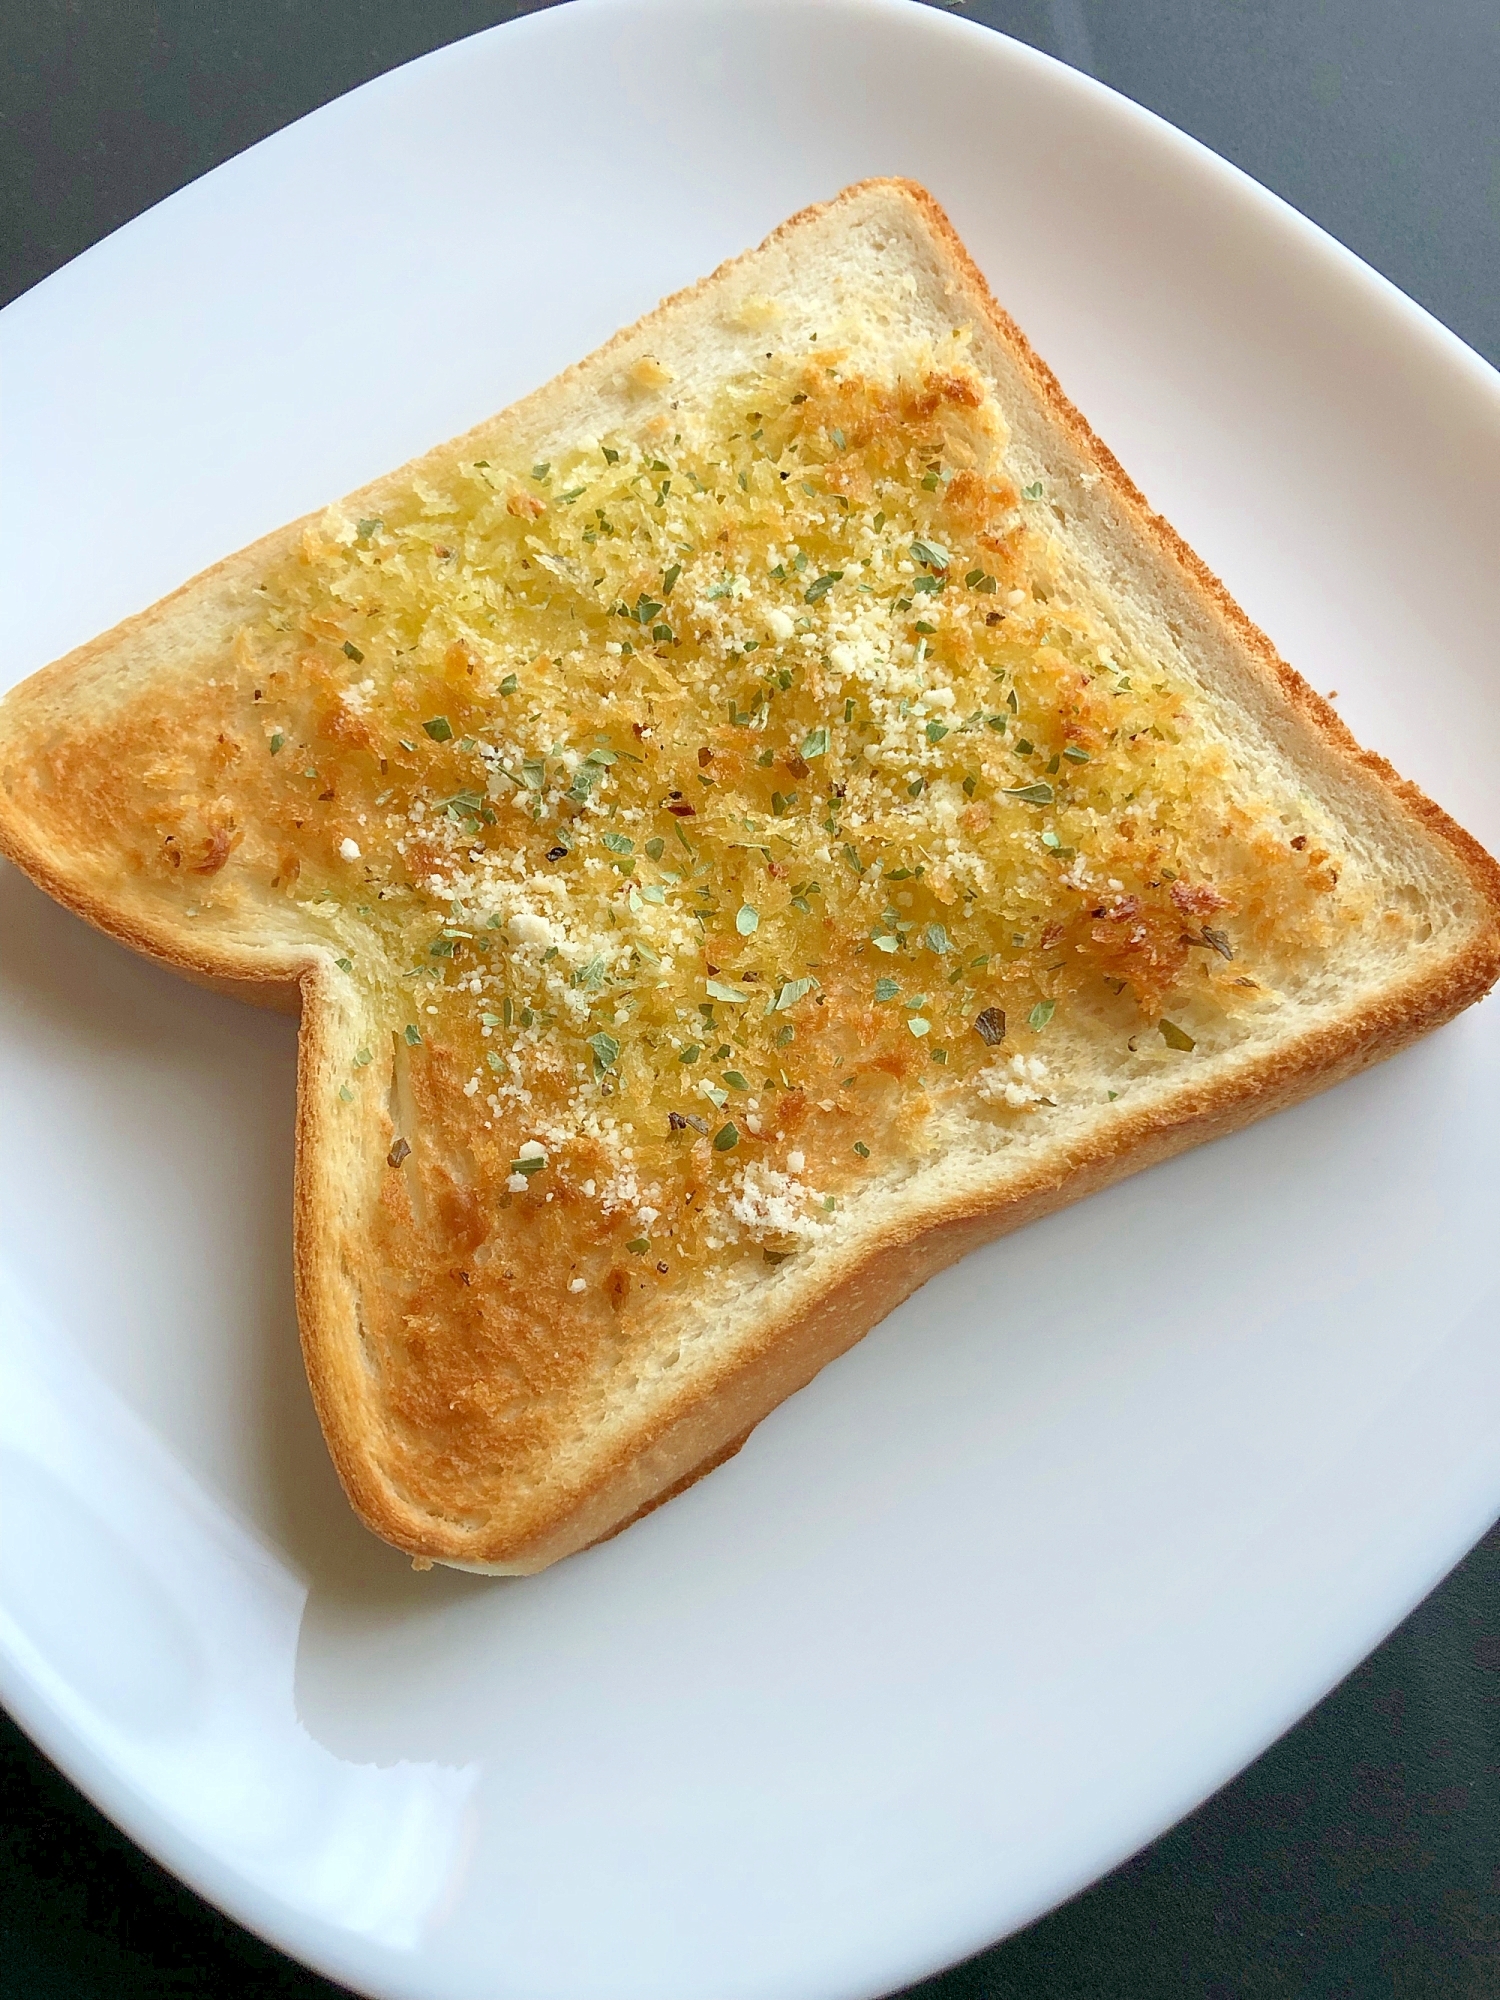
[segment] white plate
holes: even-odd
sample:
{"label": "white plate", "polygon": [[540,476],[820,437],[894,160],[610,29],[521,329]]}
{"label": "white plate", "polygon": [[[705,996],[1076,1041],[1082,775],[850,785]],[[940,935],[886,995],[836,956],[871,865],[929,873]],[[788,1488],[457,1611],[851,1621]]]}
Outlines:
{"label": "white plate", "polygon": [[[9,873],[0,878],[0,1442],[4,1449],[3,1695],[27,1730],[141,1844],[249,1926],[364,1993],[435,2000],[776,2000],[876,1994],[985,1944],[1124,1857],[1235,1771],[1355,1663],[1486,1527],[1500,1504],[1500,1349],[1493,1245],[1500,1116],[1500,1016],[1489,1006],[1326,1099],[1100,1196],[950,1270],[770,1419],[732,1464],[618,1540],[524,1583],[415,1574],[353,1523],[323,1454],[300,1373],[289,1284],[293,1027],[196,993],[92,936]],[[1137,479],[1355,726],[1493,845],[1499,844],[1500,378],[1383,281],[1232,168],[1091,81],[957,19],[886,0],[582,0],[435,54],[316,113],[131,224],[5,312],[4,674],[20,676],[244,541],[498,407],[804,204],[872,172],[912,174],[936,191],[1011,310]]]}

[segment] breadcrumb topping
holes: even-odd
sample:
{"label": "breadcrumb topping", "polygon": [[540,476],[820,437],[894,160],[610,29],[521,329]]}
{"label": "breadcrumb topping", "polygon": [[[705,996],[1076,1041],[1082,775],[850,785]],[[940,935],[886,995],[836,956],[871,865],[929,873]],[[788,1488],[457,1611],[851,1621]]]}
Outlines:
{"label": "breadcrumb topping", "polygon": [[1143,656],[1113,610],[1072,581],[1046,483],[1012,473],[1002,412],[968,366],[927,362],[902,381],[861,379],[832,345],[814,360],[774,353],[688,436],[673,428],[660,364],[639,363],[640,424],[526,464],[458,461],[393,493],[380,519],[324,518],[262,586],[218,680],[225,713],[209,775],[162,767],[158,849],[144,860],[170,894],[286,901],[377,1001],[389,1044],[362,1050],[340,1095],[388,1090],[401,1175],[462,1133],[463,1179],[490,1208],[555,1203],[588,1252],[558,1277],[571,1294],[676,1279],[713,1259],[775,1266],[831,1229],[861,1188],[924,1160],[957,1119],[1004,1140],[1068,1101],[1079,1041],[1111,1038],[1124,1078],[1226,1046],[1275,995],[1290,963],[1362,916],[1355,864],[1308,800],[1254,798],[1180,660]]}

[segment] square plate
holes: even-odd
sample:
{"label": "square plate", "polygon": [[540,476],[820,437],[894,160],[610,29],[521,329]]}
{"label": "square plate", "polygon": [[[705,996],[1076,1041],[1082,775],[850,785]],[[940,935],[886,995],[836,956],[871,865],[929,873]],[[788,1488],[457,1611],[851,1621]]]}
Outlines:
{"label": "square plate", "polygon": [[[196,1888],[285,1949],[366,1994],[414,2000],[797,2000],[888,1991],[1016,1927],[1139,1846],[1245,1763],[1367,1651],[1483,1530],[1500,1506],[1500,1285],[1490,1248],[1500,1170],[1500,1014],[1491,1002],[1387,1066],[1272,1122],[1136,1178],[946,1272],[764,1424],[737,1460],[615,1541],[524,1582],[414,1573],[352,1520],[322,1448],[300,1371],[289,1274],[294,1028],[184,987],[83,929],[8,871],[0,873],[0,1507],[0,1691],[20,1721],[111,1817]],[[804,205],[870,173],[910,174],[939,196],[1005,304],[1142,487],[1355,727],[1491,846],[1499,845],[1500,377],[1367,268],[1246,178],[1145,112],[1026,48],[902,0],[578,0],[431,55],[313,114],[140,218],[0,314],[7,419],[0,531],[7,683],[138,608],[230,549],[497,409]]]}

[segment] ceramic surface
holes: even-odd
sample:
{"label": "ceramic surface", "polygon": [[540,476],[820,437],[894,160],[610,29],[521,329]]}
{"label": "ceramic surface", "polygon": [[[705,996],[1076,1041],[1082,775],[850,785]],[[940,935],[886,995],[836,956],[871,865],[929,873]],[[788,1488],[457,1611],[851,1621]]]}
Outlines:
{"label": "ceramic surface", "polygon": [[[415,1573],[353,1522],[323,1452],[300,1371],[289,1276],[294,1026],[193,991],[86,931],[9,872],[0,873],[0,1692],[37,1741],[142,1844],[244,1922],[362,1993],[400,2000],[850,2000],[899,1986],[1017,1926],[1136,1848],[1252,1757],[1361,1657],[1486,1527],[1500,1505],[1500,1349],[1493,1245],[1500,1118],[1500,1015],[1492,1004],[1326,1099],[1138,1178],[950,1269],[764,1424],[734,1462],[615,1541],[526,1582]],[[324,108],[146,214],[3,313],[2,677],[18,678],[242,543],[503,405],[808,202],[875,172],[915,175],[941,198],[1006,305],[1140,484],[1366,740],[1499,846],[1500,377],[1346,252],[1199,146],[1076,73],[952,17],[891,0],[582,0],[444,50]]]}

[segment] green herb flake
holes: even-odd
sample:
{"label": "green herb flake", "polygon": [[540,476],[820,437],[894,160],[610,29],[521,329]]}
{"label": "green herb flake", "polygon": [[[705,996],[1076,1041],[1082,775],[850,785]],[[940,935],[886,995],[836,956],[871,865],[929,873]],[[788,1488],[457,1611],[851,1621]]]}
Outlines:
{"label": "green herb flake", "polygon": [[813,582],[804,593],[804,601],[810,605],[819,603],[826,597],[836,583],[841,580],[844,574],[842,570],[825,572]]}
{"label": "green herb flake", "polygon": [[423,730],[433,741],[442,742],[451,740],[454,732],[446,716],[440,715],[423,722]]}
{"label": "green herb flake", "polygon": [[714,1149],[720,1152],[725,1152],[734,1148],[738,1143],[740,1135],[736,1126],[731,1122],[724,1125],[716,1134],[713,1141]]}
{"label": "green herb flake", "polygon": [[1023,488],[1023,494],[1026,499],[1036,500],[1042,498],[1043,488],[1043,483],[1039,480]]}
{"label": "green herb flake", "polygon": [[620,1046],[616,1038],[602,1030],[587,1038],[587,1044],[593,1053],[597,1069],[602,1073],[613,1068],[618,1061]]}
{"label": "green herb flake", "polygon": [[731,1088],[740,1091],[746,1091],[749,1087],[748,1081],[741,1071],[731,1069],[722,1072],[723,1082]]}
{"label": "green herb flake", "polygon": [[269,751],[272,756],[279,754],[285,744],[286,739],[283,732],[277,731],[269,739]]}
{"label": "green herb flake", "polygon": [[710,978],[706,982],[706,990],[711,998],[733,1004],[747,1004],[751,996],[734,986],[719,980]]}
{"label": "green herb flake", "polygon": [[616,854],[627,855],[634,852],[634,840],[615,832],[607,830],[601,834],[602,842],[607,849]]}
{"label": "green herb flake", "polygon": [[413,1024],[408,1024],[405,1029],[405,1040],[409,1046],[416,1046],[421,1044],[422,1038],[419,1028]]}
{"label": "green herb flake", "polygon": [[373,1060],[373,1055],[371,1050],[367,1048],[361,1048],[355,1054],[353,1061],[355,1067],[361,1068],[370,1064]]}
{"label": "green herb flake", "polygon": [[875,983],[874,996],[876,1002],[881,1003],[892,1001],[899,997],[900,987],[897,981],[888,977],[882,977]]}
{"label": "green herb flake", "polygon": [[910,549],[912,559],[925,567],[935,571],[946,572],[950,565],[950,557],[947,550],[938,543],[921,540],[914,540]]}
{"label": "green herb flake", "polygon": [[551,470],[550,462],[542,462],[532,466],[531,475],[535,481],[542,482],[548,478]]}
{"label": "green herb flake", "polygon": [[949,732],[947,725],[936,719],[928,720],[925,731],[927,743],[934,745],[940,743]]}
{"label": "green herb flake", "polygon": [[360,520],[357,525],[357,534],[360,539],[367,540],[373,537],[384,526],[382,521],[379,517]]}
{"label": "green herb flake", "polygon": [[829,731],[826,726],[819,726],[806,734],[801,747],[802,758],[809,760],[827,753],[830,740]]}
{"label": "green herb flake", "polygon": [[354,1101],[354,1094],[347,1085],[342,1085],[338,1093],[340,1101],[346,1103],[350,1103]]}
{"label": "green herb flake", "polygon": [[747,904],[741,907],[736,916],[736,929],[741,936],[749,936],[757,930],[760,920],[758,910]]}
{"label": "green herb flake", "polygon": [[1159,1031],[1163,1040],[1169,1048],[1185,1052],[1192,1052],[1196,1046],[1195,1040],[1180,1027],[1169,1020],[1163,1018],[1159,1023]]}
{"label": "green herb flake", "polygon": [[343,653],[352,661],[357,664],[362,663],[365,656],[361,649],[351,641],[345,640],[342,646]]}
{"label": "green herb flake", "polygon": [[926,931],[925,938],[928,948],[938,955],[946,954],[954,948],[944,926],[940,924],[931,924]]}
{"label": "green herb flake", "polygon": [[1090,753],[1077,745],[1070,745],[1063,748],[1062,755],[1069,760],[1076,763],[1085,763],[1090,761]]}
{"label": "green herb flake", "polygon": [[1032,1009],[1028,1017],[1028,1024],[1033,1031],[1039,1032],[1045,1028],[1054,1016],[1057,1002],[1053,999],[1045,999],[1037,1003]]}
{"label": "green herb flake", "polygon": [[855,1141],[853,1148],[854,1152],[863,1159],[869,1159],[871,1155],[869,1147],[862,1141]]}
{"label": "green herb flake", "polygon": [[1020,787],[1004,789],[1003,795],[1025,803],[1045,806],[1053,804],[1055,799],[1054,790],[1050,784],[1041,781]]}
{"label": "green herb flake", "polygon": [[503,697],[516,693],[518,686],[518,677],[514,672],[502,678],[498,691]]}
{"label": "green herb flake", "polygon": [[811,977],[805,977],[787,981],[782,984],[768,1012],[785,1011],[806,997],[813,989],[816,983]]}

